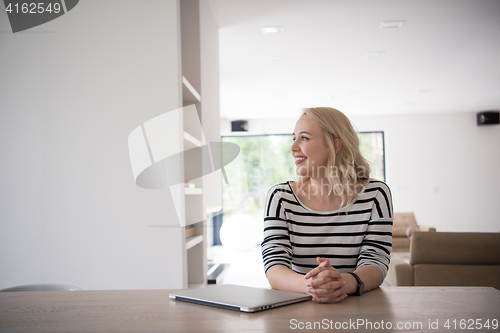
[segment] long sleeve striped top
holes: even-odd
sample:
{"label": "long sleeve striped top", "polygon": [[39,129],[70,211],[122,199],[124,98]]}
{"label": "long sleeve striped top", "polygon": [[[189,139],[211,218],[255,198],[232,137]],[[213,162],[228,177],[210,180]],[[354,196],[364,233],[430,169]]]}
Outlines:
{"label": "long sleeve striped top", "polygon": [[294,193],[291,180],[274,186],[269,190],[266,201],[264,215],[264,238],[261,244],[265,273],[274,265],[282,265],[291,269],[298,273],[305,274],[318,265],[316,257],[323,257],[329,259],[332,266],[342,273],[351,272],[366,265],[373,265],[380,269],[384,278],[386,277],[392,248],[392,199],[389,187],[384,183],[371,178],[363,189],[354,203],[334,211],[316,211],[305,206]]}

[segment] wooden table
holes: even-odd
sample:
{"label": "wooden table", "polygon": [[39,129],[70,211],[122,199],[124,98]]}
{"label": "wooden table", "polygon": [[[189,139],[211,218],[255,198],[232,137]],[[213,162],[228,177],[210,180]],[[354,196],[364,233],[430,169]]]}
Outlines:
{"label": "wooden table", "polygon": [[[279,332],[302,331],[311,332],[316,324],[316,331],[337,331],[343,328],[361,332],[373,330],[379,332],[390,325],[394,331],[454,332],[476,330],[480,322],[483,331],[500,332],[500,327],[493,329],[494,323],[500,321],[500,291],[492,288],[450,287],[384,287],[369,292],[360,297],[350,296],[338,304],[320,304],[309,301],[255,313],[243,313],[168,299],[169,290],[41,292],[18,292],[0,293],[0,332],[188,332]],[[490,329],[483,327],[488,322]]]}

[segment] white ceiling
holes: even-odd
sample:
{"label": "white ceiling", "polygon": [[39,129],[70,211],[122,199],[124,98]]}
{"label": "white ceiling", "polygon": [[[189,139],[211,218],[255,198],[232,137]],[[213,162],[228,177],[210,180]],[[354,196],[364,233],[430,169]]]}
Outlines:
{"label": "white ceiling", "polygon": [[[207,0],[220,29],[220,59],[221,115],[229,120],[289,117],[295,117],[302,108],[316,106],[331,106],[343,111],[348,115],[443,112],[471,112],[500,109],[500,0]],[[286,30],[283,34],[264,35],[261,30],[264,26],[283,26]],[[406,20],[402,28],[380,29],[381,21]],[[368,58],[364,55],[371,52],[385,52],[384,57]],[[270,56],[285,56],[285,61],[269,61]]]}

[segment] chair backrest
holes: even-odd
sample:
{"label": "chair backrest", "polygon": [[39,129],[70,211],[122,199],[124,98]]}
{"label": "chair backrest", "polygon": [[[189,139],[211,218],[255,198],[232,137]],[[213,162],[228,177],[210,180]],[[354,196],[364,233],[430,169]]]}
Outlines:
{"label": "chair backrest", "polygon": [[500,290],[500,233],[471,233],[427,232],[415,232],[412,237],[410,249],[410,263],[413,268],[413,282],[415,286],[487,286],[496,288]]}
{"label": "chair backrest", "polygon": [[79,288],[74,286],[63,284],[28,284],[26,285],[22,285],[8,288],[0,290],[0,292],[5,292],[26,291],[76,291],[83,290]]}
{"label": "chair backrest", "polygon": [[423,264],[438,264],[461,265],[500,265],[500,233],[479,233],[457,232],[414,232],[412,238],[410,248],[410,265]]}

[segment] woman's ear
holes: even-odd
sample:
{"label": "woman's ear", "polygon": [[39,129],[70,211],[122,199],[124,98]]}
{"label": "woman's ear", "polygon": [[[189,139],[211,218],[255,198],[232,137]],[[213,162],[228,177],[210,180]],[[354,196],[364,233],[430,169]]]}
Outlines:
{"label": "woman's ear", "polygon": [[342,141],[339,139],[335,139],[335,153],[338,154],[342,146]]}

